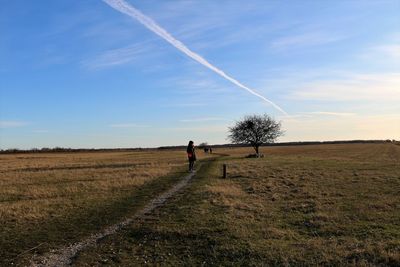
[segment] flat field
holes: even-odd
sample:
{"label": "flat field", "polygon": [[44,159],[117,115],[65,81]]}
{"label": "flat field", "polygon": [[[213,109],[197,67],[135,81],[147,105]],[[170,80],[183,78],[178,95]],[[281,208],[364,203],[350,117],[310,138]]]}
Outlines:
{"label": "flat field", "polygon": [[182,177],[186,170],[186,155],[184,151],[171,151],[164,151],[66,153],[40,153],[0,155],[0,266],[16,263],[24,264],[33,253],[42,253],[56,247],[74,242],[111,224],[120,221],[123,217],[128,216],[144,205],[153,197],[168,188]]}
{"label": "flat field", "polygon": [[[199,172],[186,192],[154,212],[150,219],[128,227],[116,235],[108,237],[97,248],[83,252],[74,263],[78,266],[98,266],[104,264],[114,266],[161,265],[174,266],[239,266],[307,266],[312,265],[345,266],[400,266],[400,147],[393,144],[339,144],[335,145],[272,147],[263,147],[264,159],[244,158],[247,154],[252,153],[251,148],[215,150],[231,155],[214,161]],[[221,179],[221,169],[224,162],[228,167],[228,179]]]}
{"label": "flat field", "polygon": [[[245,158],[252,148],[222,148],[213,150],[226,156],[217,155],[210,161],[205,154],[199,153],[203,165],[187,188],[147,217],[102,240],[96,247],[80,252],[73,265],[82,266],[193,265],[244,265],[248,266],[275,265],[289,266],[310,265],[400,266],[400,146],[393,144],[336,144],[280,147],[263,147],[264,158]],[[0,155],[0,218],[2,227],[0,234],[0,264],[26,264],[33,254],[39,254],[76,241],[132,214],[155,196],[178,181],[186,171],[185,153],[181,151],[145,151],[137,152],[70,153]],[[221,179],[222,164],[228,165],[228,179]]]}

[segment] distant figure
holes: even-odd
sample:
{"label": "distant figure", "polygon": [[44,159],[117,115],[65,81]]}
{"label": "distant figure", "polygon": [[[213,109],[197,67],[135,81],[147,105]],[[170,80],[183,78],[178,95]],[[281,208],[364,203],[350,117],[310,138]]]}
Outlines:
{"label": "distant figure", "polygon": [[204,148],[204,152],[207,153],[208,153],[209,149],[205,147]]}
{"label": "distant figure", "polygon": [[194,143],[193,141],[189,141],[189,143],[187,147],[187,152],[189,163],[189,172],[193,172],[194,170],[194,163],[196,160],[196,156],[195,152]]}
{"label": "distant figure", "polygon": [[212,154],[212,148],[210,146],[209,151],[209,153]]}

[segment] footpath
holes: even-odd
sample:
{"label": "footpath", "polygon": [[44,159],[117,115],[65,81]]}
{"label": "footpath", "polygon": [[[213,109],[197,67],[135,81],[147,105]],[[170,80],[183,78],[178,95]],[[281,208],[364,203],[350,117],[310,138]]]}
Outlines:
{"label": "footpath", "polygon": [[[170,198],[184,188],[195,175],[195,171],[185,176],[176,184],[171,188],[165,192],[151,200],[145,207],[137,212],[132,216],[118,223],[108,227],[100,232],[92,235],[81,241],[59,249],[50,252],[44,256],[35,258],[31,261],[30,266],[35,267],[53,267],[70,266],[73,262],[74,258],[78,255],[79,252],[94,246],[102,239],[110,235],[112,235],[124,227],[131,224],[140,219],[142,219],[155,209],[161,206]],[[198,171],[201,167],[201,164],[198,165]]]}

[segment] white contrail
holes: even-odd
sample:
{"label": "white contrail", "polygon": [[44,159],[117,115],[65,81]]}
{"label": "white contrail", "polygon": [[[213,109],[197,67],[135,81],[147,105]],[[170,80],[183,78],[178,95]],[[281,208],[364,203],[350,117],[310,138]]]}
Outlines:
{"label": "white contrail", "polygon": [[176,39],[169,33],[150,18],[145,15],[135,8],[123,0],[102,0],[112,7],[117,10],[137,20],[150,30],[157,34],[175,47],[182,52],[196,61],[215,72],[221,76],[239,87],[260,98],[266,102],[270,104],[275,108],[284,114],[289,115],[284,110],[273,102],[246,86],[241,83],[210,63],[205,59],[196,53],[192,51],[185,45],[180,41]]}

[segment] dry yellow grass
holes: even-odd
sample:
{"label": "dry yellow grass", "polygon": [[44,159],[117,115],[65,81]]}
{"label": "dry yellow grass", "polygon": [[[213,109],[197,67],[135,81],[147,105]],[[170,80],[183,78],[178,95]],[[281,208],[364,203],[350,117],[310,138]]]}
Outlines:
{"label": "dry yellow grass", "polygon": [[[105,262],[112,266],[137,265],[141,264],[226,266],[400,266],[400,147],[393,144],[336,144],[325,145],[274,147],[263,147],[264,158],[245,158],[246,154],[254,153],[251,148],[236,148],[215,150],[230,155],[212,164],[209,169],[198,174],[191,187],[182,197],[155,212],[150,221],[135,225],[115,236],[111,237],[94,250],[83,252],[76,262],[77,266],[98,266]],[[223,163],[228,165],[228,179],[221,179]]]}
{"label": "dry yellow grass", "polygon": [[[327,145],[280,147],[270,147],[264,148],[265,159],[243,159],[243,156],[252,150],[234,149],[229,153],[235,156],[225,162],[228,166],[228,175],[231,179],[226,181],[217,180],[207,187],[212,196],[213,205],[224,208],[229,230],[235,237],[248,242],[254,252],[270,256],[284,265],[299,264],[348,264],[362,266],[367,266],[379,264],[388,265],[400,265],[400,228],[397,222],[400,220],[400,196],[400,147],[393,144],[337,144]],[[215,193],[217,189],[225,186],[240,188],[245,194]],[[277,252],[264,254],[265,249]]]}
{"label": "dry yellow grass", "polygon": [[[19,256],[15,259],[20,253],[42,243],[46,244],[42,249],[50,248],[76,240],[127,215],[129,208],[133,210],[139,206],[145,204],[145,199],[150,199],[153,194],[158,194],[181,176],[186,169],[187,160],[185,150],[151,150],[147,151],[109,152],[39,153],[13,154],[6,154],[0,155],[0,220],[1,224],[0,235],[0,265],[18,261]],[[199,152],[201,158],[206,156]]]}
{"label": "dry yellow grass", "polygon": [[[263,147],[264,158],[257,159],[244,157],[253,152],[251,148],[220,148],[213,151],[231,155],[214,162],[206,163],[185,194],[155,212],[149,221],[137,224],[102,243],[96,249],[82,252],[76,262],[77,266],[116,265],[133,265],[162,262],[171,265],[281,265],[285,266],[304,265],[350,265],[363,266],[386,265],[398,266],[400,262],[400,197],[400,146],[392,144],[337,144],[281,147]],[[160,192],[177,180],[167,177],[178,169],[186,170],[186,156],[184,151],[144,151],[138,152],[75,153],[0,155],[0,219],[3,227],[0,231],[0,265],[16,261],[32,253],[43,253],[56,246],[71,243],[102,226],[110,224],[131,212],[127,207],[134,207],[146,203],[155,192]],[[228,164],[228,179],[221,179],[222,164]],[[41,247],[22,255],[18,254],[43,243]]]}
{"label": "dry yellow grass", "polygon": [[82,205],[87,201],[95,201],[95,199],[108,199],[118,191],[130,190],[156,178],[166,175],[174,168],[185,164],[185,154],[180,151],[158,151],[154,152],[66,153],[32,154],[8,155],[0,155],[0,162],[2,162],[0,169],[0,216],[3,222],[12,221],[22,224],[33,219],[45,219],[50,216],[55,216],[59,213]]}

